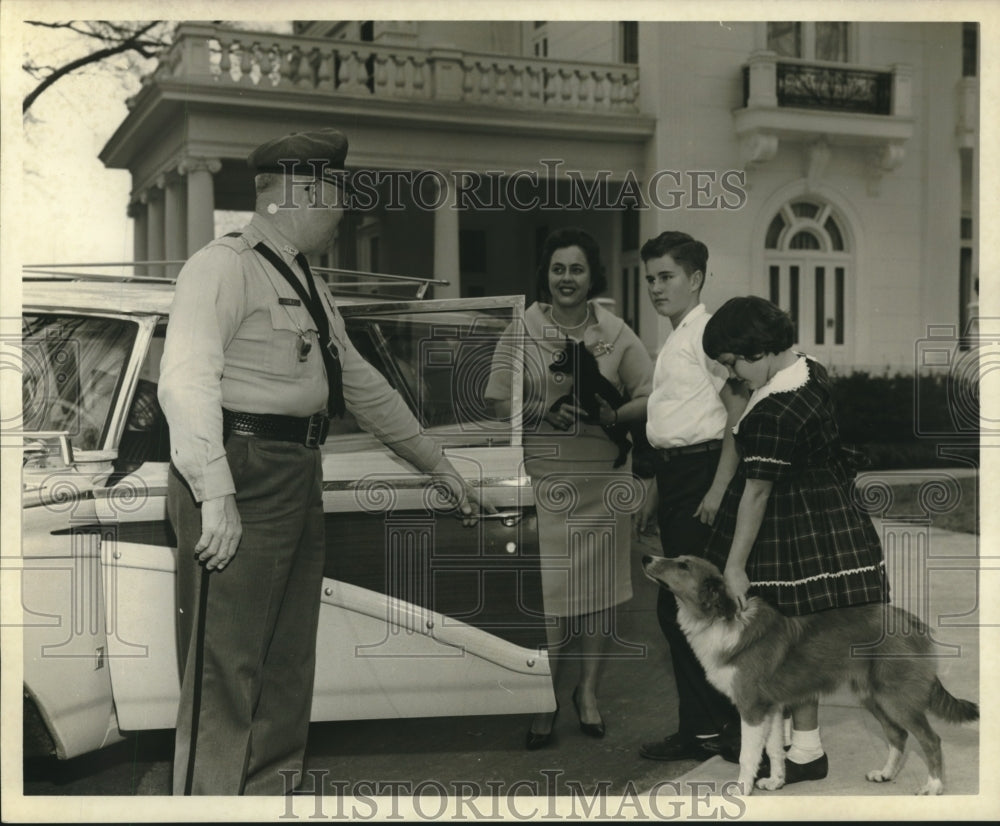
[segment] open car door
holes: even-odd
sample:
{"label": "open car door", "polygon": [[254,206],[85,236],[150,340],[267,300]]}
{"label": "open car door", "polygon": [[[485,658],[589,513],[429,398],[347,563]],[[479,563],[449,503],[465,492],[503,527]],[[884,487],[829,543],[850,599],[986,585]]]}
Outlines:
{"label": "open car door", "polygon": [[437,439],[458,471],[473,488],[486,494],[499,511],[468,529],[423,474],[414,471],[349,419],[338,423],[324,448],[324,502],[326,513],[327,556],[319,633],[314,719],[330,719],[532,712],[555,708],[545,642],[534,499],[524,468],[520,436],[520,380],[514,381],[508,408],[515,414],[501,420],[484,394],[500,337],[508,328],[519,329],[523,313],[523,297],[509,297],[341,307],[353,343],[404,396],[429,436]]}

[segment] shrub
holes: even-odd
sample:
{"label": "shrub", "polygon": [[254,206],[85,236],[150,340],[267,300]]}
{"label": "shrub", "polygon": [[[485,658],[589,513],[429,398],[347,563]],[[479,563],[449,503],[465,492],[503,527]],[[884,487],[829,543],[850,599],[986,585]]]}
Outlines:
{"label": "shrub", "polygon": [[961,460],[938,457],[938,446],[960,447],[960,451],[978,465],[978,437],[968,432],[968,410],[956,408],[956,397],[967,409],[970,403],[978,405],[977,388],[964,384],[960,386],[943,375],[875,375],[862,371],[832,376],[832,392],[843,442],[860,447],[867,454],[873,469],[897,469],[961,465]]}

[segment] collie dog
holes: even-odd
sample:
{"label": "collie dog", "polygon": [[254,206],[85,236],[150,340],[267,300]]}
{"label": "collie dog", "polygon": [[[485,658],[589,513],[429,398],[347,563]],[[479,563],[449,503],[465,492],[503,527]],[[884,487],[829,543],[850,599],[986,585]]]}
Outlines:
{"label": "collie dog", "polygon": [[678,600],[678,621],[712,684],[732,699],[741,717],[741,745],[738,783],[743,794],[751,794],[765,744],[770,763],[770,777],[756,779],[757,787],[774,791],[784,785],[785,776],[782,710],[829,693],[846,681],[882,726],[890,746],[885,766],[867,773],[869,782],[892,781],[900,767],[908,730],[917,738],[928,766],[929,778],[918,794],[943,793],[941,741],[924,716],[928,710],[945,721],[957,723],[979,719],[978,705],[952,696],[939,682],[926,627],[915,616],[890,605],[872,604],[830,610],[798,617],[786,617],[760,597],[751,597],[742,612],[729,594],[717,566],[691,555],[674,558],[644,556],[644,574],[672,591]]}

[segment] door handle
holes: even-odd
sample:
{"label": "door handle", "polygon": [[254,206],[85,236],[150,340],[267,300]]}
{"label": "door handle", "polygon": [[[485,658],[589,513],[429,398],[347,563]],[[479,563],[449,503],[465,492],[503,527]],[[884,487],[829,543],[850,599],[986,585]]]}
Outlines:
{"label": "door handle", "polygon": [[[511,511],[499,511],[495,513],[481,513],[475,518],[485,520],[500,520],[505,527],[513,527],[519,523],[524,517],[524,513],[518,509]],[[458,517],[463,518],[462,514],[456,514]]]}

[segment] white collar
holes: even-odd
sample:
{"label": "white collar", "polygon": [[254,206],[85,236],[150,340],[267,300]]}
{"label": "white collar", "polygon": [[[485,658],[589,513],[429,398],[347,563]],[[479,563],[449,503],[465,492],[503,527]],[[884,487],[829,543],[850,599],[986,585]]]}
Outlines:
{"label": "white collar", "polygon": [[699,303],[691,308],[674,330],[679,330],[697,317],[707,313],[704,303]]}
{"label": "white collar", "polygon": [[809,372],[808,361],[812,358],[804,354],[797,354],[796,360],[790,365],[776,372],[767,383],[753,392],[739,421],[733,428],[733,433],[737,433],[739,425],[753,407],[765,398],[773,394],[797,390],[805,385],[809,379]]}

